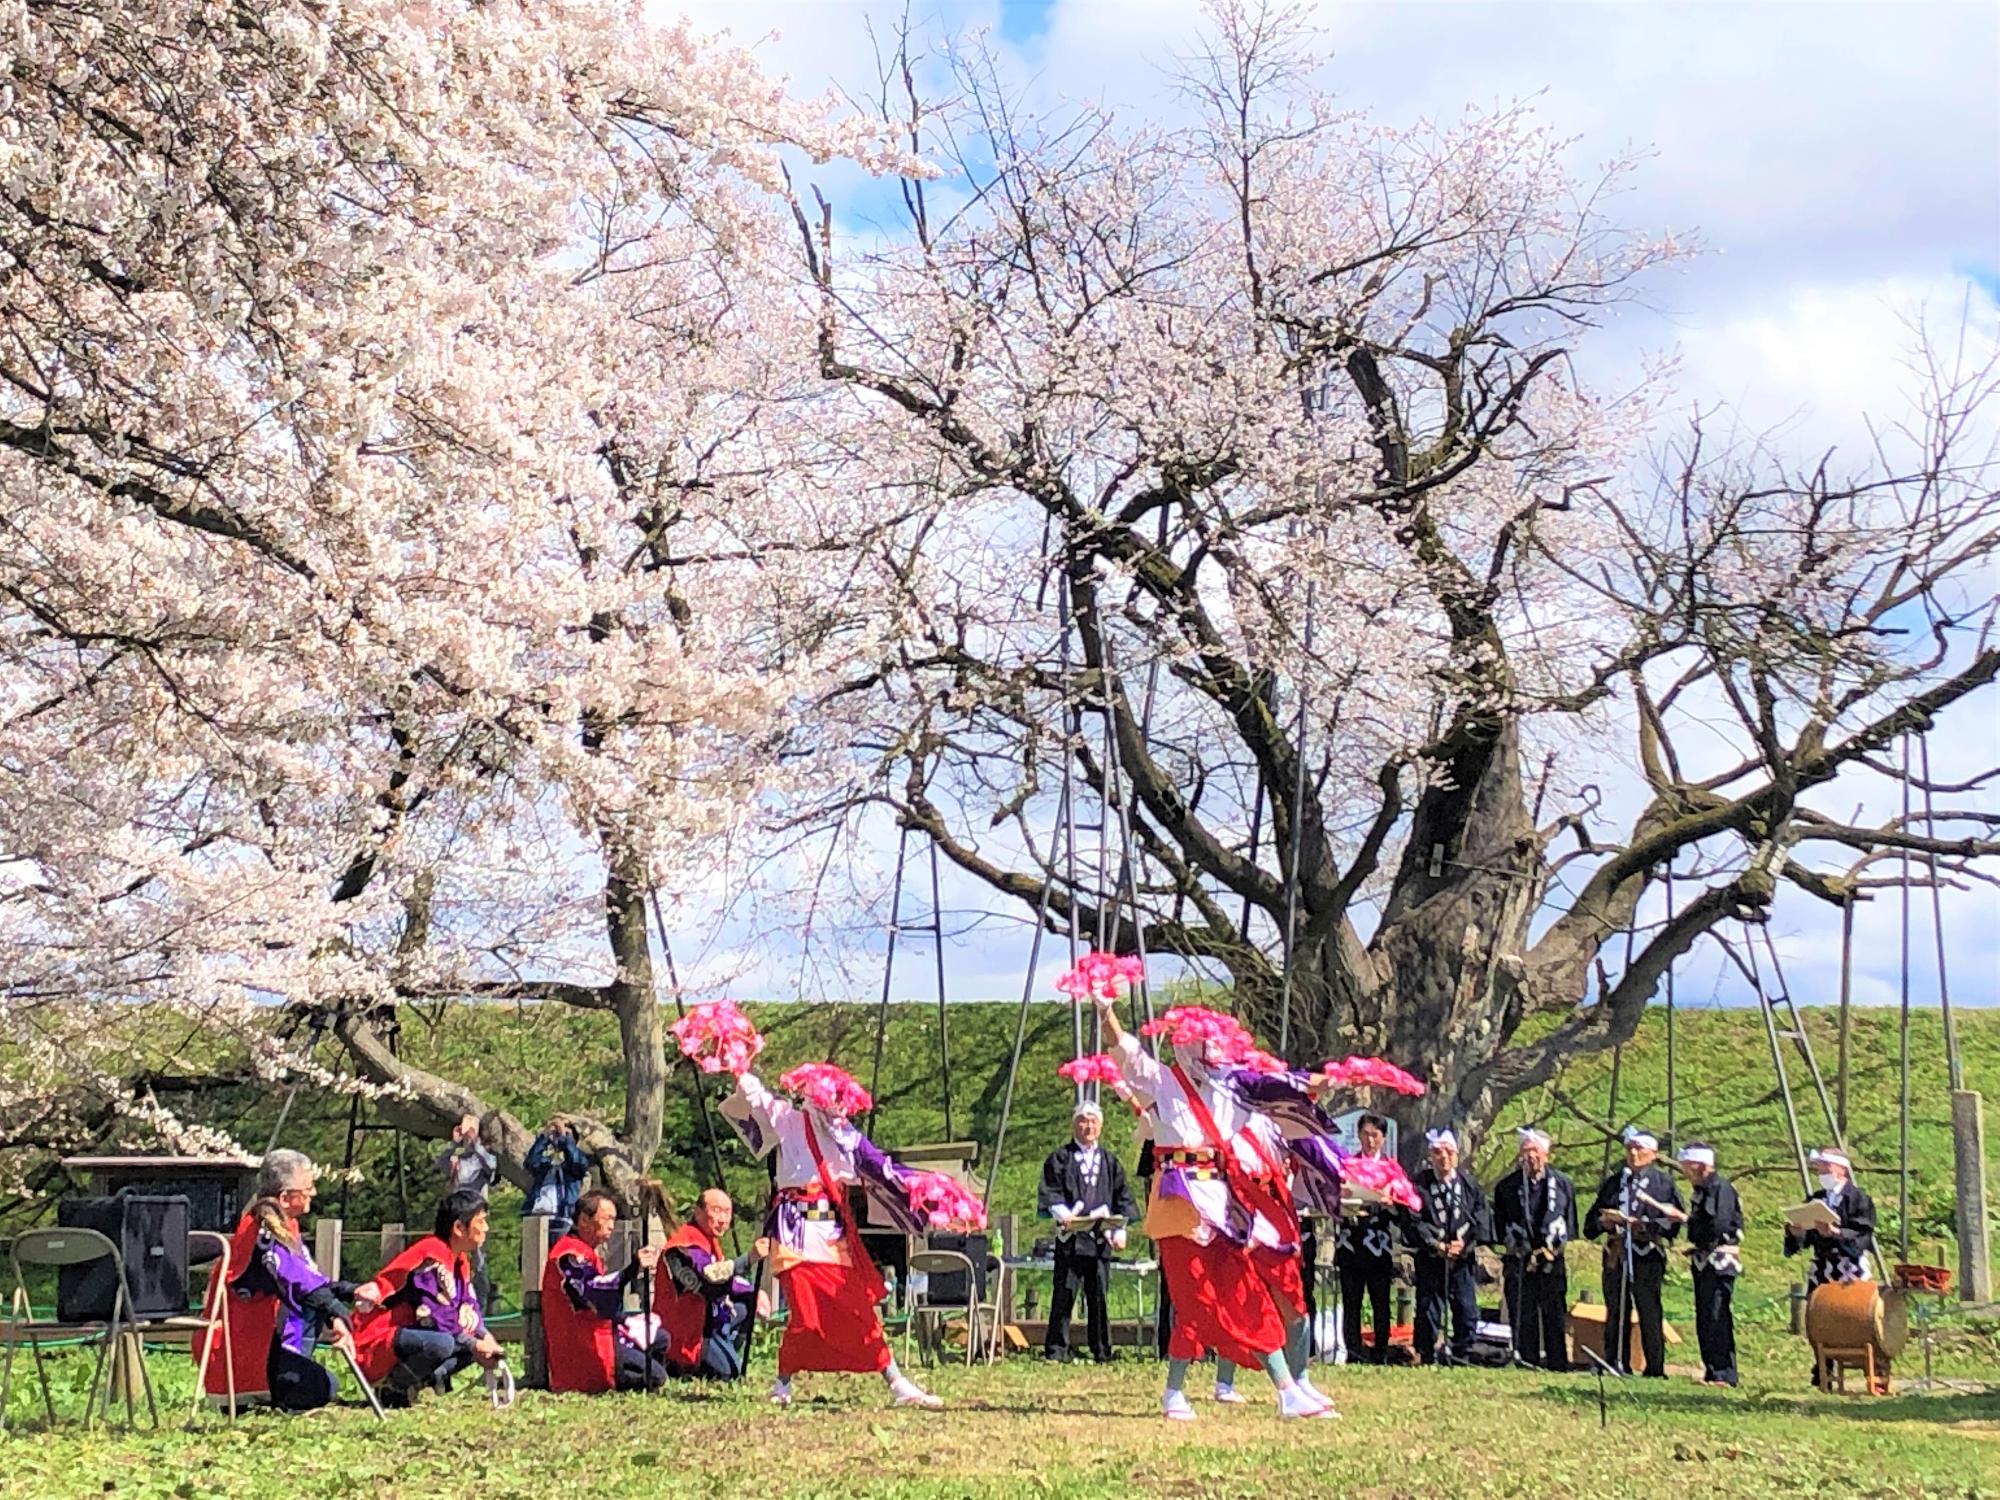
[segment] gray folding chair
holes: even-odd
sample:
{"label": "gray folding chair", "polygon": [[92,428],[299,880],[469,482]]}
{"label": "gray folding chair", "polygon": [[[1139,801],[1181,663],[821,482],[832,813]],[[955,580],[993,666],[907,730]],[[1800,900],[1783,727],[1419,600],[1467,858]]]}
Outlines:
{"label": "gray folding chair", "polygon": [[[13,1238],[9,1251],[14,1274],[12,1313],[4,1361],[0,1368],[0,1432],[4,1432],[15,1350],[24,1335],[31,1348],[50,1426],[57,1421],[42,1351],[43,1340],[94,1343],[99,1349],[87,1395],[85,1429],[95,1424],[101,1383],[104,1420],[110,1423],[112,1402],[111,1363],[120,1358],[121,1338],[129,1337],[137,1343],[123,1258],[117,1246],[106,1235],[86,1227],[29,1230]],[[112,1263],[115,1287],[109,1319],[75,1324],[36,1320],[28,1294],[24,1267],[58,1268],[84,1265],[107,1259]],[[159,1428],[158,1414],[142,1348],[132,1360],[154,1429]],[[132,1388],[133,1373],[128,1369],[123,1383],[128,1428],[136,1428],[136,1411]]]}
{"label": "gray folding chair", "polygon": [[[981,1341],[982,1308],[977,1271],[970,1257],[957,1251],[916,1250],[908,1258],[913,1283],[920,1275],[924,1280],[912,1290],[905,1338],[907,1358],[911,1339],[928,1360],[942,1346],[943,1323],[946,1315],[962,1315],[967,1321],[966,1364],[970,1366]],[[934,1278],[946,1278],[946,1285],[940,1290]]]}

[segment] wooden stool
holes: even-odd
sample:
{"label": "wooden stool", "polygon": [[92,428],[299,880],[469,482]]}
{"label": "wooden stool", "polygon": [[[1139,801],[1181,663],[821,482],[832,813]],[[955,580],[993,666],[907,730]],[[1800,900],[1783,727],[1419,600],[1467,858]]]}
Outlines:
{"label": "wooden stool", "polygon": [[1864,1369],[1867,1377],[1865,1393],[1873,1393],[1876,1386],[1875,1350],[1872,1345],[1847,1347],[1822,1347],[1816,1350],[1820,1390],[1825,1394],[1837,1389],[1843,1394],[1848,1394],[1845,1377],[1848,1368]]}

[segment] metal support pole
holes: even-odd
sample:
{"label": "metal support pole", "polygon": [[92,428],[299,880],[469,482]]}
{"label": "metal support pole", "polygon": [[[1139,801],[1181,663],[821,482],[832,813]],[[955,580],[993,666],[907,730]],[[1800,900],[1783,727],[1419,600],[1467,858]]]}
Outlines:
{"label": "metal support pole", "polygon": [[[1669,1149],[1677,1151],[1682,1144],[1677,1129],[1677,1091],[1675,966],[1670,963],[1665,974],[1666,1074],[1666,1127]],[[1664,879],[1667,923],[1671,926],[1675,915],[1673,876],[1670,863]]]}
{"label": "metal support pole", "polygon": [[871,1102],[867,1120],[866,1133],[873,1135],[879,1091],[894,963],[901,926],[901,908],[907,844],[910,830],[906,827],[899,830],[884,976],[878,1009],[878,1025],[874,1044],[869,1089]]}
{"label": "metal support pole", "polygon": [[[718,1139],[708,1101],[697,1076],[689,1072],[689,1090],[696,1103],[717,1185],[735,1201],[728,1184]],[[685,1018],[686,1007],[659,900],[657,890],[649,890],[648,895],[669,984],[678,1017]],[[730,1239],[732,1251],[740,1253],[739,1225],[732,1220]]]}
{"label": "metal support pole", "polygon": [[1302,825],[1307,776],[1307,705],[1303,666],[1309,660],[1314,644],[1316,581],[1308,579],[1306,592],[1302,667],[1293,741],[1296,769],[1292,798],[1290,852],[1286,878],[1286,905],[1278,1056],[1288,1058],[1292,992],[1301,880]]}
{"label": "metal support pole", "polygon": [[[1033,932],[1014,1038],[985,1186],[984,1199],[990,1207],[1004,1149],[1020,1061],[1023,1049],[1029,1008],[1034,988],[1041,945],[1045,931],[1051,892],[1051,885],[1045,880],[1035,916]],[[1058,807],[1058,822],[1067,809]],[[1069,789],[1065,787],[1063,795],[1067,797]]]}
{"label": "metal support pole", "polygon": [[930,870],[939,1032],[940,1064],[944,1134],[947,1141],[956,1140],[953,1122],[951,1081],[944,958],[944,939],[940,890],[939,857],[935,840],[929,840]]}
{"label": "metal support pole", "polygon": [[[1900,924],[1899,1127],[1898,1245],[1902,1260],[1909,1261],[1909,1243],[1910,1039],[1911,1015],[1910,972],[1910,928],[1911,916],[1909,851],[1905,849],[1901,854]],[[1902,825],[1906,830],[1909,826],[1911,761],[1909,735],[1904,734],[1902,750]]]}
{"label": "metal support pole", "polygon": [[1854,920],[1854,897],[1850,890],[1842,900],[1842,939],[1840,973],[1837,1102],[1836,1128],[1843,1139],[1847,1132],[1849,1115],[1848,1110],[1851,1046],[1852,953]]}

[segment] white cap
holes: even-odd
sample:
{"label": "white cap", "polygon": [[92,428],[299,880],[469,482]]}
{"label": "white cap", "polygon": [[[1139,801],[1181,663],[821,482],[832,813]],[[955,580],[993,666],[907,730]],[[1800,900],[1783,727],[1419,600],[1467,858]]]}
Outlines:
{"label": "white cap", "polygon": [[1700,1146],[1684,1146],[1679,1153],[1679,1159],[1682,1163],[1703,1165],[1713,1167],[1715,1160],[1715,1154],[1712,1148]]}
{"label": "white cap", "polygon": [[1449,1145],[1455,1150],[1458,1145],[1455,1134],[1448,1128],[1426,1130],[1426,1139],[1427,1147],[1434,1147]]}
{"label": "white cap", "polygon": [[1837,1165],[1852,1172],[1851,1162],[1845,1153],[1835,1148],[1817,1148],[1810,1153],[1810,1162]]}
{"label": "white cap", "polygon": [[1643,1149],[1657,1151],[1658,1147],[1657,1137],[1635,1126],[1627,1129],[1624,1134],[1624,1144],[1628,1146],[1638,1146]]}
{"label": "white cap", "polygon": [[1079,1118],[1090,1117],[1102,1120],[1103,1116],[1101,1108],[1095,1101],[1086,1099],[1078,1103],[1073,1110],[1073,1118]]}
{"label": "white cap", "polygon": [[1539,1145],[1545,1151],[1551,1148],[1552,1142],[1551,1137],[1537,1126],[1521,1126],[1517,1133],[1522,1144],[1532,1143]]}

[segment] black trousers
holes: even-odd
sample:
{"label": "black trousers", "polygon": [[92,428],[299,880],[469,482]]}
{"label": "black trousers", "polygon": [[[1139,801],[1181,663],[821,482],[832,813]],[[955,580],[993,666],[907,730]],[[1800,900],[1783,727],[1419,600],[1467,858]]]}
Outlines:
{"label": "black trousers", "polygon": [[[1349,1362],[1386,1363],[1392,1320],[1391,1293],[1393,1278],[1393,1258],[1356,1251],[1339,1253],[1336,1264],[1341,1295],[1343,1335]],[[1371,1301],[1373,1344],[1365,1348],[1362,1339],[1364,1293]]]}
{"label": "black trousers", "polygon": [[391,1347],[399,1362],[389,1378],[395,1388],[411,1389],[433,1384],[448,1389],[451,1376],[474,1362],[471,1339],[439,1330],[410,1327],[396,1330]]}
{"label": "black trousers", "polygon": [[669,1372],[663,1358],[663,1346],[656,1344],[653,1351],[642,1351],[621,1338],[615,1341],[614,1384],[617,1391],[641,1391],[654,1390],[664,1386],[669,1378]]}
{"label": "black trousers", "polygon": [[1449,1262],[1443,1257],[1419,1251],[1415,1259],[1415,1345],[1420,1364],[1438,1363],[1445,1332],[1447,1310],[1450,1315],[1449,1356],[1461,1361],[1469,1355],[1477,1319],[1477,1297],[1472,1258],[1468,1255]]}
{"label": "black trousers", "polygon": [[1109,1262],[1105,1255],[1073,1253],[1070,1242],[1058,1242],[1054,1258],[1054,1283],[1044,1354],[1055,1360],[1069,1357],[1071,1314],[1078,1294],[1085,1302],[1088,1348],[1098,1362],[1107,1362],[1112,1358],[1107,1297]]}
{"label": "black trousers", "polygon": [[267,1356],[267,1382],[272,1404],[280,1410],[295,1412],[316,1410],[331,1403],[336,1393],[336,1382],[332,1372],[310,1357],[287,1349],[274,1339]]}
{"label": "black trousers", "polygon": [[1559,1260],[1543,1271],[1529,1271],[1527,1259],[1509,1256],[1504,1263],[1504,1287],[1509,1320],[1512,1329],[1515,1355],[1525,1363],[1560,1372],[1570,1367],[1567,1338],[1567,1310],[1568,1296],[1566,1268]]}
{"label": "black trousers", "polygon": [[1736,1277],[1697,1267],[1693,1273],[1697,1336],[1706,1378],[1733,1386],[1737,1384],[1736,1358],[1732,1301]]}
{"label": "black trousers", "polygon": [[[1630,1287],[1626,1285],[1624,1256],[1620,1254],[1610,1261],[1605,1274],[1604,1294],[1607,1311],[1607,1362],[1620,1373],[1629,1373],[1629,1319],[1634,1309],[1638,1316],[1646,1377],[1665,1377],[1665,1351],[1661,1294],[1666,1266],[1664,1254],[1633,1255]],[[1612,1324],[1619,1324],[1614,1334]]]}

